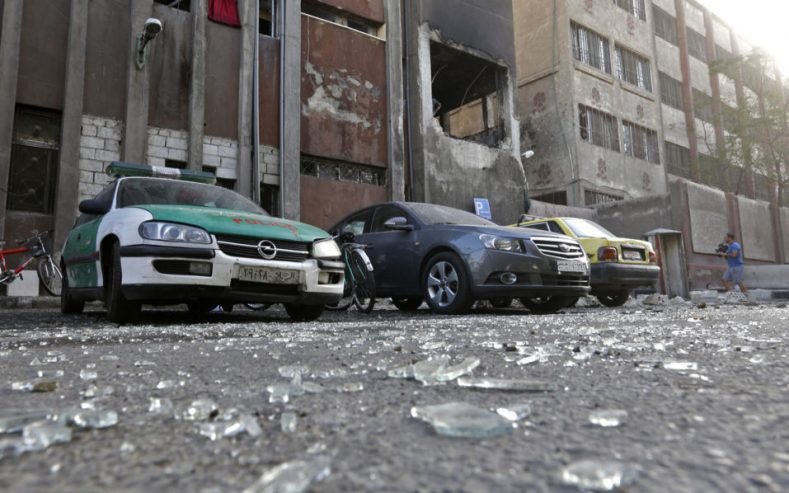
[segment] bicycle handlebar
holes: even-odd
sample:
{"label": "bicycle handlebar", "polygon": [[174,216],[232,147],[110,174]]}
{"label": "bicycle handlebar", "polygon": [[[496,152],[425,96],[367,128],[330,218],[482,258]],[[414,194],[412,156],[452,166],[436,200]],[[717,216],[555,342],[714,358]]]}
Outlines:
{"label": "bicycle handlebar", "polygon": [[42,232],[37,232],[35,229],[33,236],[25,239],[20,240],[16,240],[16,245],[20,245],[27,244],[39,240],[45,236],[54,232],[54,230],[50,230]]}

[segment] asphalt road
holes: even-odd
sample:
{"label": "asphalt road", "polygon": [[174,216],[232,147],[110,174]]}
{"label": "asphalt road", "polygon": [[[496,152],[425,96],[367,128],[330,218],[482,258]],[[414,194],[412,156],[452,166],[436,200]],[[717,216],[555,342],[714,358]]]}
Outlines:
{"label": "asphalt road", "polygon": [[[282,473],[299,476],[312,492],[361,491],[453,492],[578,491],[571,483],[578,467],[614,469],[607,485],[625,482],[633,492],[789,491],[789,309],[779,304],[698,307],[691,304],[640,305],[632,301],[623,308],[577,307],[556,315],[533,315],[524,309],[476,309],[468,316],[440,317],[423,310],[406,315],[387,305],[367,315],[356,312],[326,314],[316,323],[291,323],[280,308],[259,313],[241,310],[195,317],[180,309],[150,311],[139,324],[120,327],[107,323],[98,305],[79,316],[63,317],[54,309],[0,309],[0,419],[34,409],[63,421],[71,440],[24,452],[21,432],[0,434],[0,491],[227,492],[268,491],[260,481]],[[393,368],[408,376],[412,364],[431,358],[439,373],[430,374],[430,364],[417,364],[417,373],[427,380],[443,376],[438,363],[448,356],[450,365],[462,362],[473,369],[466,377],[514,379],[486,383],[519,387],[519,391],[461,387],[456,380],[431,385],[388,375]],[[448,422],[445,431],[474,437],[443,437],[431,424],[411,416],[413,408],[454,402],[477,406],[480,416],[459,426]],[[524,418],[502,427],[497,408],[530,410]],[[108,420],[104,428],[86,428],[79,412]],[[497,424],[497,436],[480,437],[487,422]],[[590,414],[603,410],[595,422],[620,425],[605,427],[590,422]],[[34,383],[40,392],[26,391]]]}

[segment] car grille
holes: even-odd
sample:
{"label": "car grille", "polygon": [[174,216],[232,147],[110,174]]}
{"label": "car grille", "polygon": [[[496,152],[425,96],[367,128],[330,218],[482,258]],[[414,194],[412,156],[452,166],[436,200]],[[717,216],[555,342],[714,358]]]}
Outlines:
{"label": "car grille", "polygon": [[[222,252],[228,255],[239,257],[259,259],[263,258],[258,251],[258,245],[262,238],[224,235],[217,235],[217,242]],[[270,240],[276,246],[277,250],[275,257],[268,260],[273,260],[295,262],[301,262],[309,257],[309,244],[279,240]]]}
{"label": "car grille", "polygon": [[540,237],[532,237],[531,240],[540,252],[547,256],[563,259],[570,259],[584,257],[584,252],[580,245],[575,241],[558,238]]}
{"label": "car grille", "polygon": [[542,284],[545,286],[588,286],[590,279],[588,275],[574,274],[564,274],[560,275],[542,275]]}

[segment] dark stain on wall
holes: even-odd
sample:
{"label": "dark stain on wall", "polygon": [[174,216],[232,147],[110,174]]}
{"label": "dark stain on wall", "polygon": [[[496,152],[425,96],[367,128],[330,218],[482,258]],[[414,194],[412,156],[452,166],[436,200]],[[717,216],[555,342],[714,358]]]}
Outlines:
{"label": "dark stain on wall", "polygon": [[186,130],[189,126],[189,95],[191,79],[192,37],[192,19],[190,13],[158,4],[154,4],[154,16],[163,22],[164,29],[151,44],[146,68],[149,72],[149,125],[157,127],[172,128]]}
{"label": "dark stain on wall", "polygon": [[17,86],[17,102],[52,109],[62,109],[63,104],[70,3],[68,0],[53,2],[49,0],[28,0],[24,2]]}
{"label": "dark stain on wall", "polygon": [[240,29],[231,27],[208,21],[206,27],[206,70],[205,93],[205,135],[238,139],[238,103],[240,52]]}
{"label": "dark stain on wall", "polygon": [[128,59],[130,53],[128,28],[130,24],[128,3],[123,0],[106,0],[99,2],[89,2],[87,41],[84,94],[84,113],[111,117],[120,120],[124,118],[125,85]]}
{"label": "dark stain on wall", "polygon": [[328,180],[301,175],[301,220],[325,229],[329,228],[344,216],[356,210],[369,205],[386,201],[387,195],[385,187],[357,183]]}
{"label": "dark stain on wall", "polygon": [[260,143],[279,148],[279,120],[280,112],[279,108],[280,84],[280,39],[264,36],[259,36],[259,57],[260,61],[259,72],[259,97]]}

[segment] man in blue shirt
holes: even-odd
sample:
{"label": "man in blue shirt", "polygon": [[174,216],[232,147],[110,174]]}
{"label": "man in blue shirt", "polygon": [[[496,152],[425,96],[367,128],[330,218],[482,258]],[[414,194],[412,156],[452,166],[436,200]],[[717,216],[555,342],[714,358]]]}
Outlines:
{"label": "man in blue shirt", "polygon": [[728,247],[727,251],[718,253],[719,256],[726,257],[728,268],[723,277],[723,282],[726,292],[730,291],[734,285],[738,285],[742,293],[748,292],[743,282],[744,272],[744,264],[741,245],[736,242],[732,233],[727,233],[725,237],[724,241]]}

